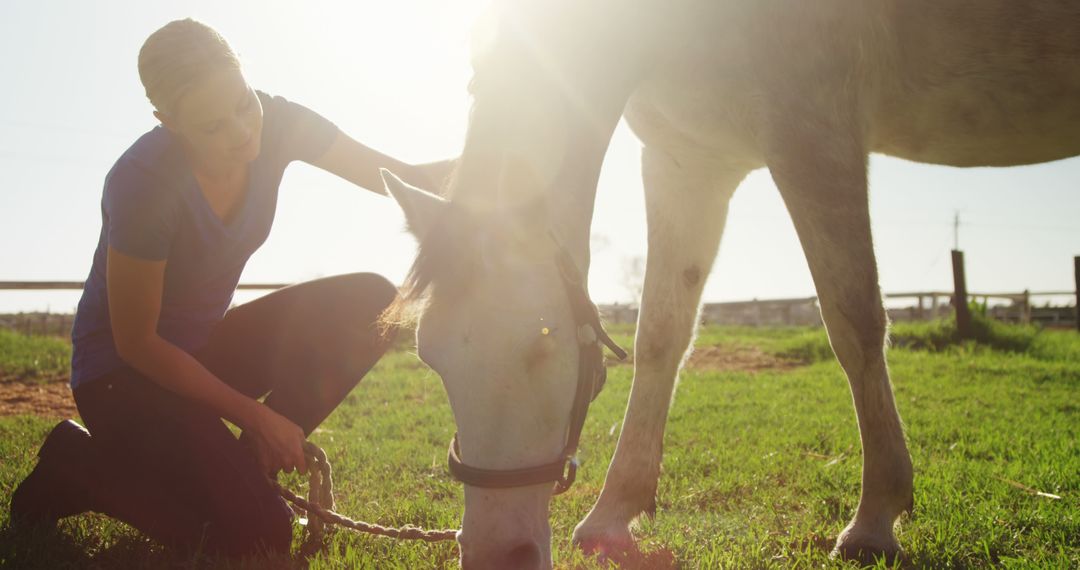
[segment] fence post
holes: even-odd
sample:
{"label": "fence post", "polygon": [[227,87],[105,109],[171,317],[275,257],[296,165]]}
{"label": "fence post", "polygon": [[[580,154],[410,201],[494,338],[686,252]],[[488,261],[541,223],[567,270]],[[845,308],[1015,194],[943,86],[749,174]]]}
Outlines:
{"label": "fence post", "polygon": [[1080,256],[1074,256],[1074,269],[1076,288],[1076,296],[1075,319],[1077,332],[1080,332]]}
{"label": "fence post", "polygon": [[967,340],[972,338],[972,329],[971,316],[967,300],[967,296],[964,266],[963,252],[958,250],[951,251],[954,282],[954,296],[953,301],[956,317],[958,335],[961,340]]}
{"label": "fence post", "polygon": [[1026,325],[1031,323],[1031,307],[1030,290],[1025,289],[1023,294],[1022,305],[1022,314],[1021,319],[1022,323]]}

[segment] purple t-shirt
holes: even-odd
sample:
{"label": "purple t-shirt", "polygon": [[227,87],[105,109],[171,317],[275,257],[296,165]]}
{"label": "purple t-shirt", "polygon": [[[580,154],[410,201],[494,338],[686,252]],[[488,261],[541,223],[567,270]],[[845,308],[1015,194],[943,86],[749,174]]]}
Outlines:
{"label": "purple t-shirt", "polygon": [[90,271],[77,310],[72,333],[73,349],[71,383],[72,389],[125,366],[116,350],[109,317],[106,283],[106,258],[108,245],[122,253],[145,260],[167,260],[158,329],[159,336],[191,353],[205,344],[212,326],[220,321],[229,306],[242,271],[250,255],[267,239],[275,213],[278,189],[286,165],[295,160],[313,161],[323,154],[339,131],[333,123],[299,104],[258,92],[264,113],[260,155],[250,164],[248,187],[242,204],[229,222],[224,224],[205,199],[184,157],[179,141],[161,125],[144,134],[119,158],[106,177],[102,201],[102,228]]}

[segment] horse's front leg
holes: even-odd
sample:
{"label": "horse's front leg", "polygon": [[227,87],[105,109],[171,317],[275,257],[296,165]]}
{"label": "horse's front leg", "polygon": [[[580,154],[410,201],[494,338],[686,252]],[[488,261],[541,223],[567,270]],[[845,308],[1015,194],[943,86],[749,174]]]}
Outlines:
{"label": "horse's front leg", "polygon": [[574,531],[574,542],[585,550],[617,558],[635,549],[629,525],[641,514],[654,512],[665,424],[676,378],[694,333],[702,290],[716,255],[726,216],[729,199],[748,170],[699,159],[678,157],[647,147],[642,156],[648,227],[648,256],[634,352],[634,381],[618,444],[602,491],[595,506]]}

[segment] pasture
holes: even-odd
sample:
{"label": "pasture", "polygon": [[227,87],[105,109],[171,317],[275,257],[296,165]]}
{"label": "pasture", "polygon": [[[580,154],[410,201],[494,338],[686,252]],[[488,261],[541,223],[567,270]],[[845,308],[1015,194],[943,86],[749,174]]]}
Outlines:
{"label": "pasture", "polygon": [[[705,328],[697,338],[697,353],[683,373],[669,420],[655,519],[641,521],[636,533],[646,554],[645,567],[729,568],[852,567],[827,558],[835,537],[848,521],[858,501],[860,469],[858,433],[847,382],[820,329]],[[1080,566],[1080,337],[1075,333],[983,324],[981,344],[950,344],[950,324],[897,325],[888,360],[915,467],[915,511],[903,518],[899,534],[910,568],[1063,568]],[[388,355],[312,438],[327,451],[335,470],[339,511],[351,517],[388,524],[445,528],[459,525],[463,491],[446,473],[446,447],[455,426],[439,378],[417,360],[408,341]],[[458,556],[453,544],[407,544],[331,531],[324,551],[310,560],[266,559],[231,565],[196,555],[179,560],[122,525],[93,514],[66,520],[56,536],[15,536],[7,528],[7,505],[14,487],[33,467],[35,450],[55,419],[30,415],[0,416],[0,566],[26,568],[248,567],[253,568],[453,568]],[[571,532],[598,495],[616,440],[631,381],[632,366],[612,364],[607,386],[592,406],[581,442],[583,465],[577,485],[551,503],[556,567],[593,567],[569,545]],[[43,338],[30,342],[0,330],[0,378],[4,382],[34,382],[63,373],[65,344]],[[616,340],[630,348],[632,330],[615,326]],[[285,478],[299,490],[299,477]]]}

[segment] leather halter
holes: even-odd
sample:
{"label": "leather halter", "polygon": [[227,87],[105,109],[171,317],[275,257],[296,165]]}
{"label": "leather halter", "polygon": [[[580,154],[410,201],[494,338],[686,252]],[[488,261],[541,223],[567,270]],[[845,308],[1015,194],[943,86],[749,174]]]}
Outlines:
{"label": "leather halter", "polygon": [[604,364],[603,345],[607,347],[622,361],[628,354],[611,339],[601,325],[598,310],[589,297],[579,271],[566,249],[555,239],[558,250],[556,258],[577,331],[579,347],[578,378],[565,445],[558,458],[550,463],[532,467],[502,470],[477,468],[465,464],[461,461],[457,433],[452,440],[447,454],[449,469],[453,477],[468,485],[485,488],[512,488],[550,482],[555,482],[553,494],[558,495],[568,490],[575,480],[578,466],[577,450],[589,405],[601,390],[606,380],[606,369]]}

